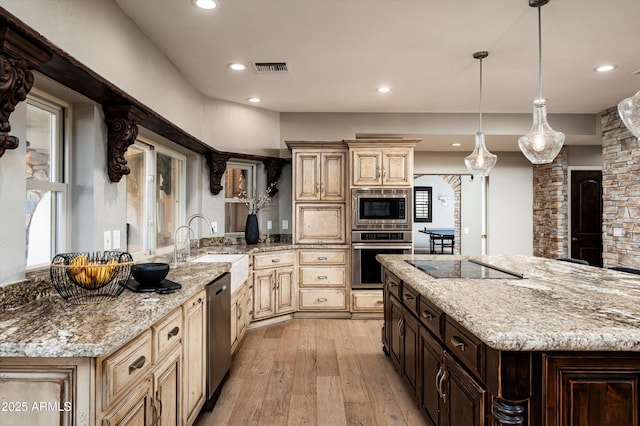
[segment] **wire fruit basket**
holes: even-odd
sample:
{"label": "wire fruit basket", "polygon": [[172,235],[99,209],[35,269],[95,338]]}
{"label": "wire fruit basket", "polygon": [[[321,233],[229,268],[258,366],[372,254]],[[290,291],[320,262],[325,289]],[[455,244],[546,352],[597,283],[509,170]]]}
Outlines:
{"label": "wire fruit basket", "polygon": [[75,304],[86,304],[99,303],[114,299],[124,291],[126,283],[130,278],[133,261],[132,257],[129,253],[120,251],[106,251],[91,253],[73,253],[57,254],[53,259],[50,266],[50,275],[54,287],[65,300]]}

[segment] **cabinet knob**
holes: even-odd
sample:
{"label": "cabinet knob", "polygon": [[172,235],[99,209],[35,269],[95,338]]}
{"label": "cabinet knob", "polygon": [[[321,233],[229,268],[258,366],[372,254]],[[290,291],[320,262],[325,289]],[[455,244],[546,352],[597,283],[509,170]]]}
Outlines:
{"label": "cabinet knob", "polygon": [[192,305],[195,306],[201,303],[202,303],[202,298],[199,298],[195,301],[194,301]]}

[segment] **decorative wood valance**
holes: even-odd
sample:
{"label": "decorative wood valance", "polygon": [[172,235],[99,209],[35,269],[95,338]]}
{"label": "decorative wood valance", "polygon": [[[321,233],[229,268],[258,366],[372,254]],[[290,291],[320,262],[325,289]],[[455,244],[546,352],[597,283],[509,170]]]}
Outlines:
{"label": "decorative wood valance", "polygon": [[127,165],[125,154],[129,146],[135,142],[138,132],[138,124],[145,119],[147,114],[132,105],[103,105],[108,134],[107,163],[108,174],[111,182],[119,182],[123,175],[130,174],[130,169]]}
{"label": "decorative wood valance", "polygon": [[51,59],[51,53],[38,44],[23,37],[11,28],[6,26],[0,28],[0,158],[7,149],[16,149],[19,145],[19,138],[10,135],[11,127],[9,119],[18,103],[25,100],[34,83],[34,77],[32,71]]}

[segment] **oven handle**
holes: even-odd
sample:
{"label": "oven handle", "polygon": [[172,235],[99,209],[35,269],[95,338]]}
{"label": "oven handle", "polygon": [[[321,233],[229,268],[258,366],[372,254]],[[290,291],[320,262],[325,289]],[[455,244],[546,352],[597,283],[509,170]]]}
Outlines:
{"label": "oven handle", "polygon": [[355,250],[372,249],[376,250],[383,249],[392,249],[409,250],[413,249],[411,245],[399,244],[383,244],[361,243],[353,243],[351,248]]}

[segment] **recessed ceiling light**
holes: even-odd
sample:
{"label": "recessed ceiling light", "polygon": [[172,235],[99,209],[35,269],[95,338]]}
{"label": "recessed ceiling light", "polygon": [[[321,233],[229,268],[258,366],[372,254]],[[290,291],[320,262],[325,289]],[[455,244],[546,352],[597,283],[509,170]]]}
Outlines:
{"label": "recessed ceiling light", "polygon": [[250,97],[252,98],[248,98],[247,100],[252,103],[260,103],[262,100],[260,98],[254,97]]}
{"label": "recessed ceiling light", "polygon": [[209,10],[214,9],[218,6],[218,2],[215,0],[192,0],[192,4],[197,7],[202,9],[206,9]]}
{"label": "recessed ceiling light", "polygon": [[607,72],[612,70],[616,68],[618,66],[611,64],[606,64],[608,65],[603,65],[598,67],[594,69],[594,71],[599,72]]}
{"label": "recessed ceiling light", "polygon": [[388,87],[385,86],[377,88],[377,92],[382,93],[387,93],[391,91],[392,90]]}
{"label": "recessed ceiling light", "polygon": [[458,142],[455,142],[451,144],[451,146],[456,147],[458,147],[462,145],[462,144]]}
{"label": "recessed ceiling light", "polygon": [[242,71],[246,69],[246,67],[244,64],[240,63],[230,63],[228,66],[230,69],[238,71]]}

